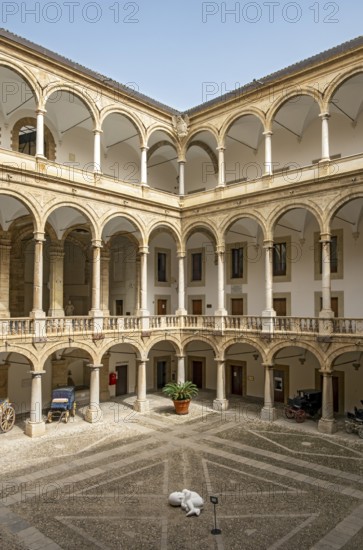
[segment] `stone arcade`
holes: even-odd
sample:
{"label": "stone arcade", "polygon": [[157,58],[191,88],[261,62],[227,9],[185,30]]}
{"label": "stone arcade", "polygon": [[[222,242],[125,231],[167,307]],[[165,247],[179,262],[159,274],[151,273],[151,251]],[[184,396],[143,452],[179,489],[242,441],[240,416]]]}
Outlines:
{"label": "stone arcade", "polygon": [[192,379],[199,387],[215,391],[214,407],[227,409],[229,395],[261,398],[261,417],[271,422],[276,416],[275,403],[283,403],[301,387],[323,388],[323,404],[319,430],[330,434],[335,428],[335,415],[350,409],[363,398],[362,368],[363,340],[363,238],[361,234],[363,207],[363,38],[359,38],[182,113],[149,98],[10,33],[0,31],[1,128],[0,273],[0,398],[7,397],[28,417],[26,432],[31,437],[45,432],[42,410],[49,402],[52,388],[66,383],[69,375],[90,400],[85,419],[92,423],[100,417],[99,401],[135,392],[135,411],[148,411],[148,392],[159,390],[167,381]]}

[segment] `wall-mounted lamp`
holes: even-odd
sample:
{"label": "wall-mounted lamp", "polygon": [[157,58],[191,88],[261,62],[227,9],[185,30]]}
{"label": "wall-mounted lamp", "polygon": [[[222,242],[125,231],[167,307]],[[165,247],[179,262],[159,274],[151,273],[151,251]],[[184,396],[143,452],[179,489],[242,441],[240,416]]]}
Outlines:
{"label": "wall-mounted lamp", "polygon": [[253,353],[253,357],[256,362],[259,356],[259,354],[257,353]]}

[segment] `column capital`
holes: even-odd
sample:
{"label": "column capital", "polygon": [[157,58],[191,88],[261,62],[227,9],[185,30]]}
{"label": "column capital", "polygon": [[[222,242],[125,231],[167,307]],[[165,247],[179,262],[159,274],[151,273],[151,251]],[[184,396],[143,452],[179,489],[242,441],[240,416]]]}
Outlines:
{"label": "column capital", "polygon": [[36,115],[41,114],[43,115],[47,113],[46,109],[44,108],[37,108],[35,112],[36,112]]}
{"label": "column capital", "polygon": [[218,147],[217,145],[216,150],[220,152],[224,152],[226,149],[227,148],[223,145],[219,146]]}
{"label": "column capital", "polygon": [[183,157],[179,157],[177,161],[180,164],[186,164],[186,159],[183,155]]}
{"label": "column capital", "polygon": [[185,359],[186,357],[186,355],[182,354],[175,354],[175,356],[179,359]]}
{"label": "column capital", "polygon": [[178,249],[177,254],[178,259],[184,259],[186,256],[186,251],[184,250],[179,250]]}
{"label": "column capital", "polygon": [[223,363],[227,360],[223,357],[224,358],[220,357],[218,358],[214,358],[214,361],[218,363]]}
{"label": "column capital", "polygon": [[329,233],[322,233],[320,234],[320,238],[319,242],[321,243],[324,243],[331,242],[331,234]]}
{"label": "column capital", "polygon": [[91,242],[93,248],[102,248],[103,246],[102,240],[100,239],[93,239]]}
{"label": "column capital", "polygon": [[265,368],[269,369],[273,369],[274,365],[274,363],[261,363],[261,367],[262,366]]}
{"label": "column capital", "polygon": [[225,246],[224,244],[220,245],[222,244],[218,245],[216,245],[216,253],[219,254],[224,254],[225,252]]}
{"label": "column capital", "polygon": [[149,147],[145,145],[141,145],[140,147],[141,151],[146,151],[146,153],[149,149]]}
{"label": "column capital", "polygon": [[40,371],[36,371],[32,370],[28,372],[33,376],[31,377],[34,377],[38,375],[40,376],[47,373],[46,372],[45,370]]}
{"label": "column capital", "polygon": [[32,234],[34,235],[34,240],[38,242],[43,242],[47,239],[45,239],[45,234],[44,232],[40,232],[36,231]]}
{"label": "column capital", "polygon": [[100,129],[97,128],[93,130],[93,134],[96,135],[100,135],[104,132],[102,131],[104,130]]}
{"label": "column capital", "polygon": [[50,258],[55,258],[60,257],[58,258],[64,257],[64,248],[62,244],[57,244],[59,243],[55,244],[51,244],[51,245],[49,248],[49,252]]}
{"label": "column capital", "polygon": [[272,249],[274,246],[274,241],[272,240],[265,240],[263,243],[263,248],[266,249]]}
{"label": "column capital", "polygon": [[327,112],[323,112],[318,115],[322,120],[326,120],[330,118],[330,113],[326,111]]}
{"label": "column capital", "polygon": [[139,246],[139,251],[138,249],[139,254],[149,254],[149,247],[147,246]]}
{"label": "column capital", "polygon": [[93,364],[89,363],[88,365],[87,363],[87,367],[88,367],[92,369],[99,369],[103,367],[103,364]]}
{"label": "column capital", "polygon": [[268,131],[264,131],[262,134],[265,136],[272,136],[273,134],[274,133],[270,130],[266,130]]}
{"label": "column capital", "polygon": [[141,363],[145,363],[149,362],[150,359],[148,358],[136,358],[136,362],[140,364]]}

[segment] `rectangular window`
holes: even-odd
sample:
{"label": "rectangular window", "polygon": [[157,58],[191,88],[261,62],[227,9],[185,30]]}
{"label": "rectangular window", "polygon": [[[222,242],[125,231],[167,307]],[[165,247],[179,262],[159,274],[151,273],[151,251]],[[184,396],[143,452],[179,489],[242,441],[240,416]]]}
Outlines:
{"label": "rectangular window", "polygon": [[192,278],[191,276],[192,281],[202,281],[202,253],[197,252],[199,253],[193,253],[191,254],[192,266],[192,274],[191,272]]}
{"label": "rectangular window", "polygon": [[[331,237],[330,250],[330,269],[331,273],[338,273],[338,236],[336,235],[332,235]],[[322,272],[322,243],[320,243],[320,275]]]}
{"label": "rectangular window", "polygon": [[160,282],[167,282],[167,254],[162,252],[158,252],[157,255],[157,281]]}
{"label": "rectangular window", "polygon": [[273,276],[286,276],[287,272],[287,264],[286,260],[287,242],[282,242],[280,243],[275,243],[273,250]]}
{"label": "rectangular window", "polygon": [[238,247],[240,248],[231,248],[231,279],[238,279],[243,278],[243,247]]}

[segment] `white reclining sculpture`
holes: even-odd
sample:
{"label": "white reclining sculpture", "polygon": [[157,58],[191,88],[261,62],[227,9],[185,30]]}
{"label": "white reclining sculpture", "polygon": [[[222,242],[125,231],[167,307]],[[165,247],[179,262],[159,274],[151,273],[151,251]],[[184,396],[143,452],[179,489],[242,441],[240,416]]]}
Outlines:
{"label": "white reclining sculpture", "polygon": [[182,492],[174,492],[169,495],[168,501],[171,506],[181,506],[181,508],[187,512],[186,517],[194,515],[199,516],[200,512],[204,505],[204,501],[202,497],[197,493],[184,488]]}

